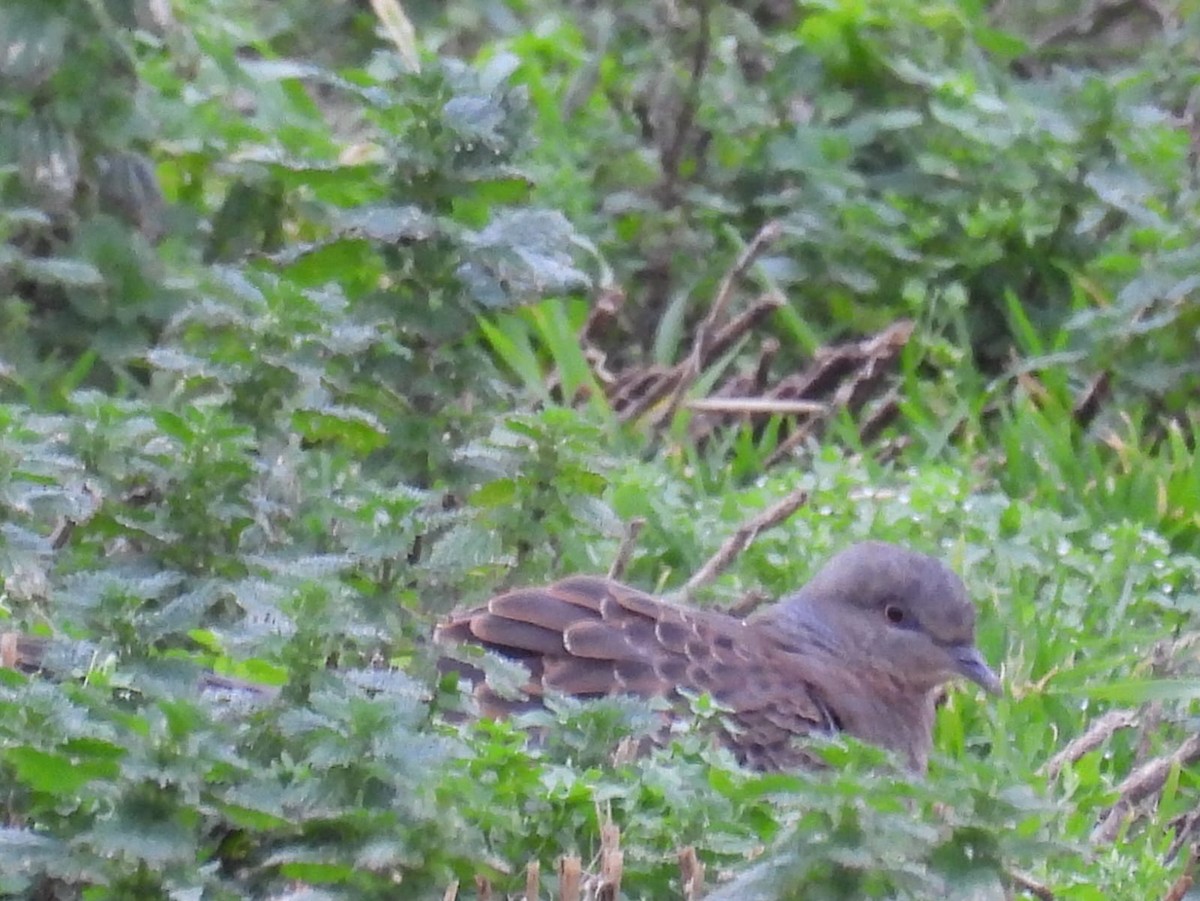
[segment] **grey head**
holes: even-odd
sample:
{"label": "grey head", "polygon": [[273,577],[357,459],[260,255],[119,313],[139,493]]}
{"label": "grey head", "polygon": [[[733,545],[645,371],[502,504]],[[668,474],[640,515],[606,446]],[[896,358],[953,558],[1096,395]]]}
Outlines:
{"label": "grey head", "polygon": [[870,541],[850,546],[831,559],[802,590],[784,599],[775,610],[775,619],[783,629],[810,645],[816,644],[845,666],[917,692],[926,692],[957,677],[966,678],[994,694],[1001,693],[1001,682],[974,645],[976,613],[961,579],[943,562],[928,555],[885,542]]}

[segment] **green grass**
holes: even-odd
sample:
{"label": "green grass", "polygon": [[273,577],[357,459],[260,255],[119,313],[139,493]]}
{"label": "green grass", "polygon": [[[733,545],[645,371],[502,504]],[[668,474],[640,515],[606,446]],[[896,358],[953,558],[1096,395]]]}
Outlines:
{"label": "green grass", "polygon": [[[1165,29],[1115,64],[1102,47],[1041,58],[978,2],[802,3],[796,21],[745,5],[488,3],[408,5],[427,53],[415,74],[354,4],[176,4],[177,23],[125,21],[121,3],[23,0],[0,11],[0,295],[0,626],[59,640],[45,675],[0,671],[0,897],[74,899],[291,897],[440,899],[486,878],[497,895],[521,890],[527,863],[539,862],[547,898],[563,854],[594,864],[607,826],[620,829],[625,899],[679,898],[678,849],[689,845],[706,865],[715,899],[990,898],[1037,883],[1058,899],[1163,899],[1182,891],[1200,793],[1193,761],[1170,765],[1125,821],[1110,819],[1124,781],[1195,735],[1200,554],[1194,160],[1180,111],[1196,80],[1194,28]],[[754,541],[694,602],[709,606],[792,591],[838,548],[870,536],[941,555],[964,577],[979,609],[978,643],[1008,689],[1000,699],[957,686],[941,709],[929,778],[914,782],[880,751],[836,740],[822,746],[823,772],[763,775],[744,771],[705,738],[714,705],[700,697],[663,748],[616,761],[613,749],[658,725],[653,704],[553,699],[546,710],[500,724],[465,717],[458,687],[436,675],[429,635],[438,615],[512,585],[608,569],[632,519],[645,521],[624,578],[657,593],[678,590],[740,525],[799,488],[808,504]],[[781,234],[735,288],[731,311],[767,290],[788,300],[771,318],[779,371],[798,371],[820,346],[909,318],[916,327],[897,369],[902,408],[886,465],[845,413],[786,462],[765,468],[783,425],[688,442],[686,407],[657,434],[621,423],[577,338],[598,295],[623,302],[602,344],[611,368],[686,360],[695,326],[744,243],[770,219]],[[280,688],[258,705],[197,695],[195,679],[206,668]],[[1064,749],[1115,710],[1130,721],[1051,772]],[[1074,414],[1082,389],[1103,373],[1114,394],[1086,423]],[[740,346],[699,375],[695,395],[746,363]]]}

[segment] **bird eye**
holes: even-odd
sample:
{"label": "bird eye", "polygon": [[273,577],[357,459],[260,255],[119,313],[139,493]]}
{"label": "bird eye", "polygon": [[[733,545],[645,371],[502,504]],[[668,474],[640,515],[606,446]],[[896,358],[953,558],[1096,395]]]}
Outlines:
{"label": "bird eye", "polygon": [[904,612],[899,606],[893,605],[888,605],[885,609],[885,615],[891,624],[899,624],[903,622],[905,618]]}

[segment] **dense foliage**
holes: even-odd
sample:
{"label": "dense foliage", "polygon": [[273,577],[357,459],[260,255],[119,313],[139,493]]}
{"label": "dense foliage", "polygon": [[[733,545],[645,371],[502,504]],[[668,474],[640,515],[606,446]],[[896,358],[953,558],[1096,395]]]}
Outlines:
{"label": "dense foliage", "polygon": [[[27,898],[444,897],[454,883],[517,893],[536,860],[549,898],[562,854],[594,859],[609,821],[621,829],[624,898],[683,897],[676,852],[694,847],[715,898],[1183,898],[1197,826],[1195,612],[1200,605],[1200,463],[1195,452],[1200,321],[1200,11],[1194,2],[1132,4],[1113,15],[964,0],[750,2],[257,4],[240,0],[11,0],[0,6],[0,628],[55,638],[42,674],[0,670],[0,895]],[[738,525],[800,487],[809,501],[794,517],[759,536],[695,602],[728,605],[752,591],[780,595],[848,540],[873,536],[940,553],[964,575],[981,610],[980,647],[1003,671],[1009,694],[996,702],[956,690],[939,713],[938,753],[927,781],[915,784],[874,749],[833,742],[823,774],[746,773],[704,739],[705,697],[668,746],[631,759],[612,750],[656,723],[647,704],[561,702],[521,723],[464,722],[458,687],[436,676],[427,637],[438,614],[508,585],[609,568],[630,522],[644,521],[624,577],[648,590],[678,590]],[[685,360],[739,252],[769,222],[775,239],[732,286],[735,309],[768,295],[787,299],[767,320],[781,372],[803,366],[822,345],[914,320],[897,367],[897,416],[877,441],[864,441],[848,411],[771,467],[780,425],[691,441],[686,405],[657,427],[617,416],[598,372]],[[213,671],[279,690],[262,696],[197,691],[199,673]],[[620,299],[584,349],[578,336],[601,301]],[[1122,781],[1160,763],[1149,792]],[[718,368],[736,368],[751,349],[738,342]],[[1114,712],[1092,746],[1070,745]]]}

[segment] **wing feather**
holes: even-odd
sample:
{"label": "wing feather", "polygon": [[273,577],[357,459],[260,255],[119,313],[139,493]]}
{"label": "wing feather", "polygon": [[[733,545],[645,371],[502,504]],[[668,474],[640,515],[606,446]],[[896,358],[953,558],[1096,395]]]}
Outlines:
{"label": "wing feather", "polygon": [[564,650],[563,633],[519,620],[484,612],[471,618],[470,632],[477,641],[502,652],[512,651],[546,655],[562,654]]}
{"label": "wing feather", "polygon": [[610,661],[643,659],[645,651],[635,646],[624,632],[620,622],[605,621],[603,622],[579,622],[566,629],[562,634],[561,639],[569,654],[579,657]]}
{"label": "wing feather", "polygon": [[602,696],[611,694],[615,679],[613,665],[607,661],[574,657],[561,657],[545,663],[543,685],[547,688],[571,695],[580,696]]}
{"label": "wing feather", "polygon": [[[439,642],[478,644],[530,666],[531,678],[526,690],[532,701],[548,690],[584,697],[624,694],[681,698],[706,692],[729,710],[720,739],[744,764],[772,770],[809,761],[794,739],[809,732],[838,729],[838,723],[811,679],[805,678],[803,655],[782,646],[760,618],[748,622],[722,614],[672,605],[628,586],[597,577],[573,577],[543,588],[512,591],[493,598],[486,606],[452,616],[437,632]],[[484,685],[481,706],[492,715],[527,708],[529,704],[498,700]]]}

